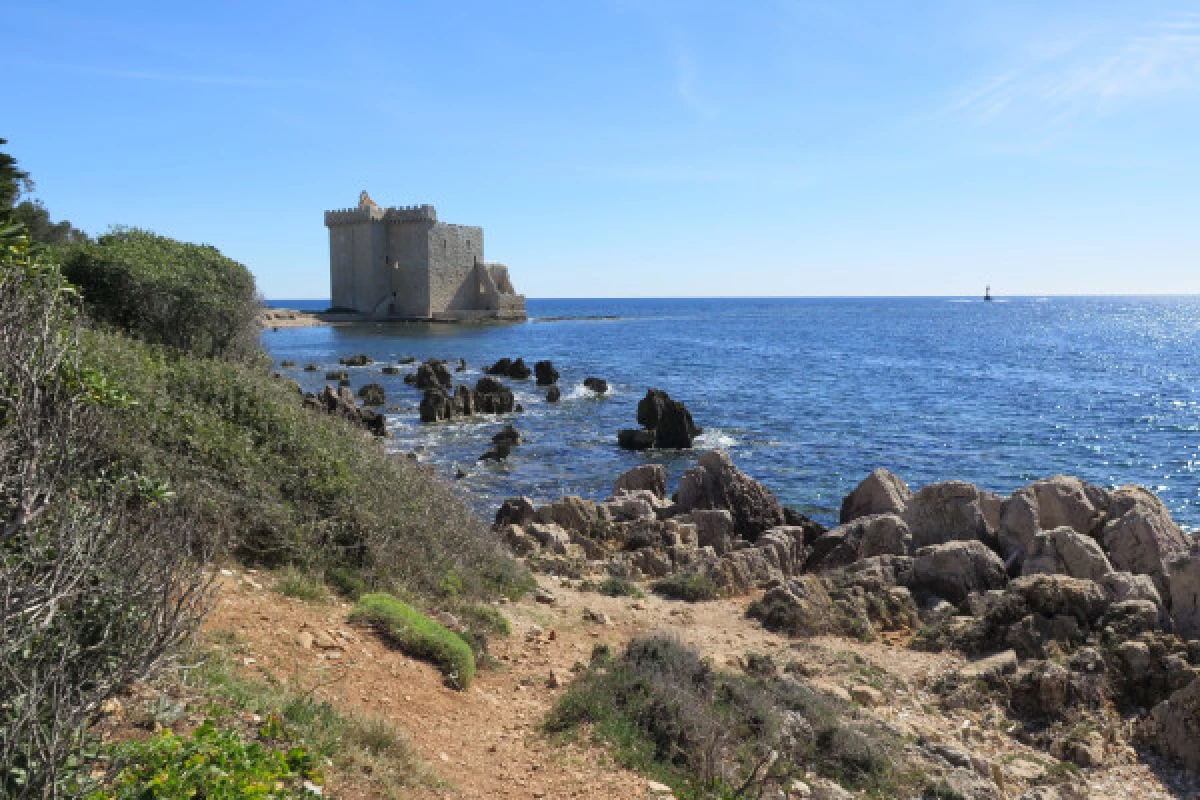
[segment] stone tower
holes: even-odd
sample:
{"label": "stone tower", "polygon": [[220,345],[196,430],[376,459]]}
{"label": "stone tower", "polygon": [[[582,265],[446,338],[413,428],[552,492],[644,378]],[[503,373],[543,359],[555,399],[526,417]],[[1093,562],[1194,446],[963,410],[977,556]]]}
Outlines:
{"label": "stone tower", "polygon": [[362,191],[357,208],[325,211],[325,223],[330,233],[330,270],[332,306],[339,309],[352,310],[372,318],[442,319],[525,319],[524,297],[515,293],[505,265],[484,262],[483,228],[439,222],[433,205],[383,208]]}

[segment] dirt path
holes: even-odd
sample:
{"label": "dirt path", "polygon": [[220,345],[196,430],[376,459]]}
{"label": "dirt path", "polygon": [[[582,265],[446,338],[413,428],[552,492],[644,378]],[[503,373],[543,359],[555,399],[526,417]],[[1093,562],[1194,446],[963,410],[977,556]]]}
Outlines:
{"label": "dirt path", "polygon": [[[501,667],[482,671],[468,692],[446,689],[437,670],[385,646],[375,635],[347,624],[348,604],[318,605],[282,597],[264,586],[271,578],[237,573],[225,577],[219,605],[205,627],[234,633],[246,644],[245,669],[271,672],[346,710],[385,717],[405,731],[443,784],[411,791],[413,798],[587,798],[620,800],[647,797],[647,779],[616,766],[600,747],[551,745],[538,733],[539,723],[564,689],[550,685],[552,672],[563,683],[570,681],[572,664],[586,663],[597,642],[619,648],[634,635],[661,630],[672,632],[731,669],[749,651],[771,655],[780,666],[796,660],[813,684],[841,695],[864,685],[878,690],[887,701],[871,710],[902,731],[963,748],[979,759],[976,770],[989,773],[1011,798],[1058,764],[1055,759],[1021,744],[1006,733],[1007,720],[985,713],[940,711],[926,684],[962,661],[954,655],[922,653],[887,644],[823,637],[794,642],[763,630],[743,615],[750,598],[692,605],[656,598],[611,598],[562,586],[558,579],[541,576],[539,581],[556,599],[549,605],[528,600],[499,607],[512,622],[514,635],[491,642]],[[1159,768],[1163,778],[1127,753],[1113,753],[1111,768],[1090,770],[1073,780],[1080,797],[1118,800],[1192,797],[1185,776]],[[336,784],[331,787],[338,796],[351,798],[371,796]],[[584,607],[606,616],[609,624],[584,621]]]}

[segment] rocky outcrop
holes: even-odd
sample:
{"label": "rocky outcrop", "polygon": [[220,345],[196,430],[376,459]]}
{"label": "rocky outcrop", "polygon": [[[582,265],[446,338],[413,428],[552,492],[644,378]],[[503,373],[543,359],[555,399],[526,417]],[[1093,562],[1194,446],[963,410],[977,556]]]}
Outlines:
{"label": "rocky outcrop", "polygon": [[1200,772],[1200,681],[1192,680],[1188,685],[1172,694],[1153,708],[1149,718],[1143,725],[1141,731],[1143,738],[1160,752],[1191,770]]}
{"label": "rocky outcrop", "polygon": [[609,387],[607,381],[601,378],[595,377],[589,377],[584,379],[583,383],[584,387],[598,394],[607,394]]}
{"label": "rocky outcrop", "polygon": [[1022,565],[1022,574],[1062,574],[1077,578],[1099,581],[1114,570],[1098,543],[1089,536],[1078,532],[1070,526],[1063,526],[1035,535]]}
{"label": "rocky outcrop", "polygon": [[629,491],[644,490],[652,492],[656,497],[666,498],[666,473],[664,467],[658,464],[645,464],[631,469],[619,476],[613,485],[613,496],[623,491]]}
{"label": "rocky outcrop", "polygon": [[1166,582],[1169,590],[1170,606],[1176,633],[1187,639],[1200,639],[1200,555],[1192,554],[1176,557],[1167,564]]}
{"label": "rocky outcrop", "polygon": [[490,366],[485,368],[484,372],[489,375],[507,377],[518,380],[525,380],[529,378],[532,373],[522,358],[512,359],[506,358],[502,358]]}
{"label": "rocky outcrop", "polygon": [[785,524],[783,508],[770,490],[737,469],[728,455],[717,450],[700,454],[697,466],[685,472],[680,481],[677,503],[680,514],[699,509],[726,509],[732,513],[736,534],[752,542],[764,530]]}
{"label": "rocky outcrop", "polygon": [[452,395],[441,387],[426,389],[419,410],[421,422],[435,422],[483,413],[495,414],[510,413],[516,410],[515,398],[511,390],[494,378],[485,377],[479,380],[474,390],[465,386],[458,386]]}
{"label": "rocky outcrop", "polygon": [[535,363],[534,368],[534,372],[536,384],[540,386],[549,386],[557,383],[561,375],[550,360],[543,360]]}
{"label": "rocky outcrop", "polygon": [[524,496],[506,499],[497,511],[495,518],[495,525],[505,527],[511,525],[521,526],[533,521],[535,517],[535,511],[532,501]]}
{"label": "rocky outcrop", "polygon": [[984,493],[972,484],[959,481],[945,481],[924,486],[910,498],[901,515],[911,532],[913,548],[919,548],[956,541],[985,540],[990,532],[985,507],[988,501]]}
{"label": "rocky outcrop", "polygon": [[561,398],[561,391],[557,385],[553,385],[547,390],[546,399],[547,403],[558,403]]}
{"label": "rocky outcrop", "polygon": [[444,361],[430,359],[419,365],[415,373],[405,377],[405,382],[412,382],[418,389],[425,390],[437,388],[451,390],[453,383],[452,375]]}
{"label": "rocky outcrop", "polygon": [[842,502],[839,518],[839,522],[844,524],[861,517],[879,514],[902,514],[912,494],[905,482],[885,468],[881,467],[875,470],[854,489]]}
{"label": "rocky outcrop", "polygon": [[625,449],[641,450],[653,447],[668,449],[684,449],[692,447],[693,441],[700,431],[695,425],[690,413],[683,403],[670,398],[667,393],[657,389],[650,389],[637,406],[637,422],[643,426],[641,430],[625,429],[618,432],[618,444]]}
{"label": "rocky outcrop", "polygon": [[377,436],[387,436],[386,417],[372,409],[358,406],[353,393],[348,388],[342,387],[336,390],[327,385],[320,394],[305,394],[305,405],[345,419]]}
{"label": "rocky outcrop", "polygon": [[1101,536],[1101,542],[1113,567],[1118,570],[1150,575],[1161,593],[1167,593],[1166,576],[1167,563],[1174,557],[1189,552],[1189,542],[1158,497],[1144,487],[1127,486],[1112,492],[1106,521]]}
{"label": "rocky outcrop", "polygon": [[352,356],[339,358],[339,364],[347,366],[365,366],[374,362],[367,354],[357,354]]}
{"label": "rocky outcrop", "polygon": [[386,392],[383,386],[377,383],[369,383],[359,388],[358,395],[364,405],[373,406],[383,406],[386,402]]}
{"label": "rocky outcrop", "polygon": [[980,541],[952,541],[920,548],[916,551],[914,561],[914,580],[915,584],[952,603],[962,603],[970,593],[1002,588],[1009,582],[1004,565],[997,555]]}
{"label": "rocky outcrop", "polygon": [[862,559],[880,555],[906,555],[910,552],[911,535],[907,526],[899,516],[889,513],[857,518],[823,534],[813,542],[809,569],[822,570],[846,566]]}

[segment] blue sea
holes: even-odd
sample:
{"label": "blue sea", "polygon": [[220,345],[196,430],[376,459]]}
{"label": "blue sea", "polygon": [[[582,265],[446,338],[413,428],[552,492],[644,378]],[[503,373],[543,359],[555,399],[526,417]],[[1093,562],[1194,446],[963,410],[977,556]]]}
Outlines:
{"label": "blue sea", "polygon": [[[704,432],[696,447],[726,449],[741,468],[770,487],[785,503],[828,522],[834,519],[843,496],[874,468],[886,465],[915,488],[935,480],[960,479],[1003,494],[1042,476],[1067,473],[1107,487],[1138,482],[1158,492],[1184,527],[1200,528],[1200,297],[1029,298],[984,303],[979,298],[795,299],[530,299],[528,323],[499,325],[393,324],[266,330],[262,341],[276,361],[295,360],[298,367],[284,371],[309,391],[321,388],[323,374],[300,371],[307,362],[335,368],[339,357],[366,352],[379,363],[350,370],[354,386],[377,381],[388,389],[389,448],[417,454],[449,475],[466,472],[459,484],[487,514],[505,497],[520,493],[544,502],[569,493],[602,499],[619,473],[642,462],[663,462],[673,480],[695,462],[696,452],[625,452],[616,447],[616,430],[636,426],[636,403],[653,386],[686,403]],[[534,382],[510,382],[526,411],[503,418],[484,416],[426,426],[418,421],[419,392],[379,368],[404,356],[465,359],[470,370],[455,377],[473,384],[484,366],[500,358],[551,359],[561,373],[562,402],[551,406]],[[503,465],[476,462],[505,422],[512,422],[528,440]],[[608,379],[611,393],[599,399],[579,385],[588,375]],[[324,309],[328,300],[273,302],[279,307]]]}

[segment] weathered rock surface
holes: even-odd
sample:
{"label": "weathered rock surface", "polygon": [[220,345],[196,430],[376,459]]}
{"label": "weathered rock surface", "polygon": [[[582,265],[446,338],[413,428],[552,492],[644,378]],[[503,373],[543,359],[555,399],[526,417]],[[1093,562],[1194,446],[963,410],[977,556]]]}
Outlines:
{"label": "weathered rock surface", "polygon": [[453,380],[452,376],[444,361],[430,359],[419,365],[413,377],[416,388],[423,390],[434,388],[440,388],[448,390],[452,388]]}
{"label": "weathered rock surface", "polygon": [[515,497],[505,500],[496,513],[495,522],[496,526],[519,525],[524,525],[535,520],[535,510],[532,501],[526,497]]}
{"label": "weathered rock surface", "polygon": [[1193,554],[1176,557],[1168,563],[1166,581],[1169,591],[1171,615],[1174,621],[1175,632],[1186,639],[1200,639],[1200,555]]}
{"label": "weathered rock surface", "polygon": [[1160,752],[1191,770],[1200,772],[1200,681],[1193,680],[1189,684],[1155,706],[1142,730],[1144,738]]}
{"label": "weathered rock surface", "polygon": [[1077,532],[1073,527],[1064,525],[1035,535],[1022,564],[1022,573],[1026,575],[1042,573],[1047,574],[1062,574],[1077,578],[1099,581],[1106,575],[1114,571],[1100,546],[1091,536]]}
{"label": "weathered rock surface", "polygon": [[700,509],[728,509],[732,514],[737,534],[751,542],[766,529],[785,524],[783,508],[768,488],[738,470],[728,455],[718,451],[709,451],[699,455],[698,466],[685,472],[680,482],[677,504],[681,514]]}
{"label": "weathered rock surface", "polygon": [[380,406],[386,404],[386,392],[383,386],[377,383],[368,383],[360,388],[358,392],[359,397],[365,405],[372,406]]}
{"label": "weathered rock surface", "polygon": [[1004,565],[997,555],[981,542],[973,541],[952,541],[920,548],[916,551],[914,561],[914,580],[917,585],[953,603],[962,603],[971,592],[1003,588],[1008,581]]}
{"label": "weathered rock surface", "polygon": [[645,490],[653,493],[660,498],[666,498],[666,475],[665,468],[658,464],[646,464],[632,468],[618,477],[613,486],[613,494],[617,495],[622,491]]}
{"label": "weathered rock surface", "polygon": [[1102,529],[1101,542],[1113,567],[1118,570],[1150,575],[1161,593],[1166,593],[1166,564],[1172,557],[1189,552],[1189,542],[1158,497],[1144,487],[1127,485],[1113,492],[1108,510],[1108,520]]}
{"label": "weathered rock surface", "polygon": [[902,517],[911,531],[913,548],[919,548],[955,541],[984,540],[989,536],[988,520],[984,510],[985,498],[978,488],[971,484],[959,481],[945,481],[924,486],[910,498],[904,509]]}
{"label": "weathered rock surface", "polygon": [[525,380],[529,378],[532,372],[522,358],[512,359],[506,358],[502,358],[490,366],[485,368],[484,372],[489,375],[496,375],[503,376],[518,380]]}
{"label": "weathered rock surface", "polygon": [[386,417],[372,409],[358,406],[353,393],[348,388],[342,387],[336,390],[327,385],[319,395],[309,394],[305,395],[305,406],[322,410],[331,415],[341,417],[367,430],[377,436],[387,436]]}
{"label": "weathered rock surface", "polygon": [[906,524],[896,514],[886,513],[857,518],[823,534],[813,542],[809,569],[822,570],[846,566],[862,559],[880,555],[907,555],[910,549],[911,535]]}
{"label": "weathered rock surface", "polygon": [[840,512],[839,521],[844,524],[860,517],[881,514],[902,514],[912,494],[906,483],[886,468],[880,467],[875,470],[854,489],[843,501]]}
{"label": "weathered rock surface", "polygon": [[437,387],[427,389],[422,399],[419,410],[421,422],[433,422],[482,413],[500,414],[513,412],[516,408],[514,395],[511,390],[494,378],[484,377],[478,381],[475,389],[464,386],[457,387],[452,396],[445,388]]}

